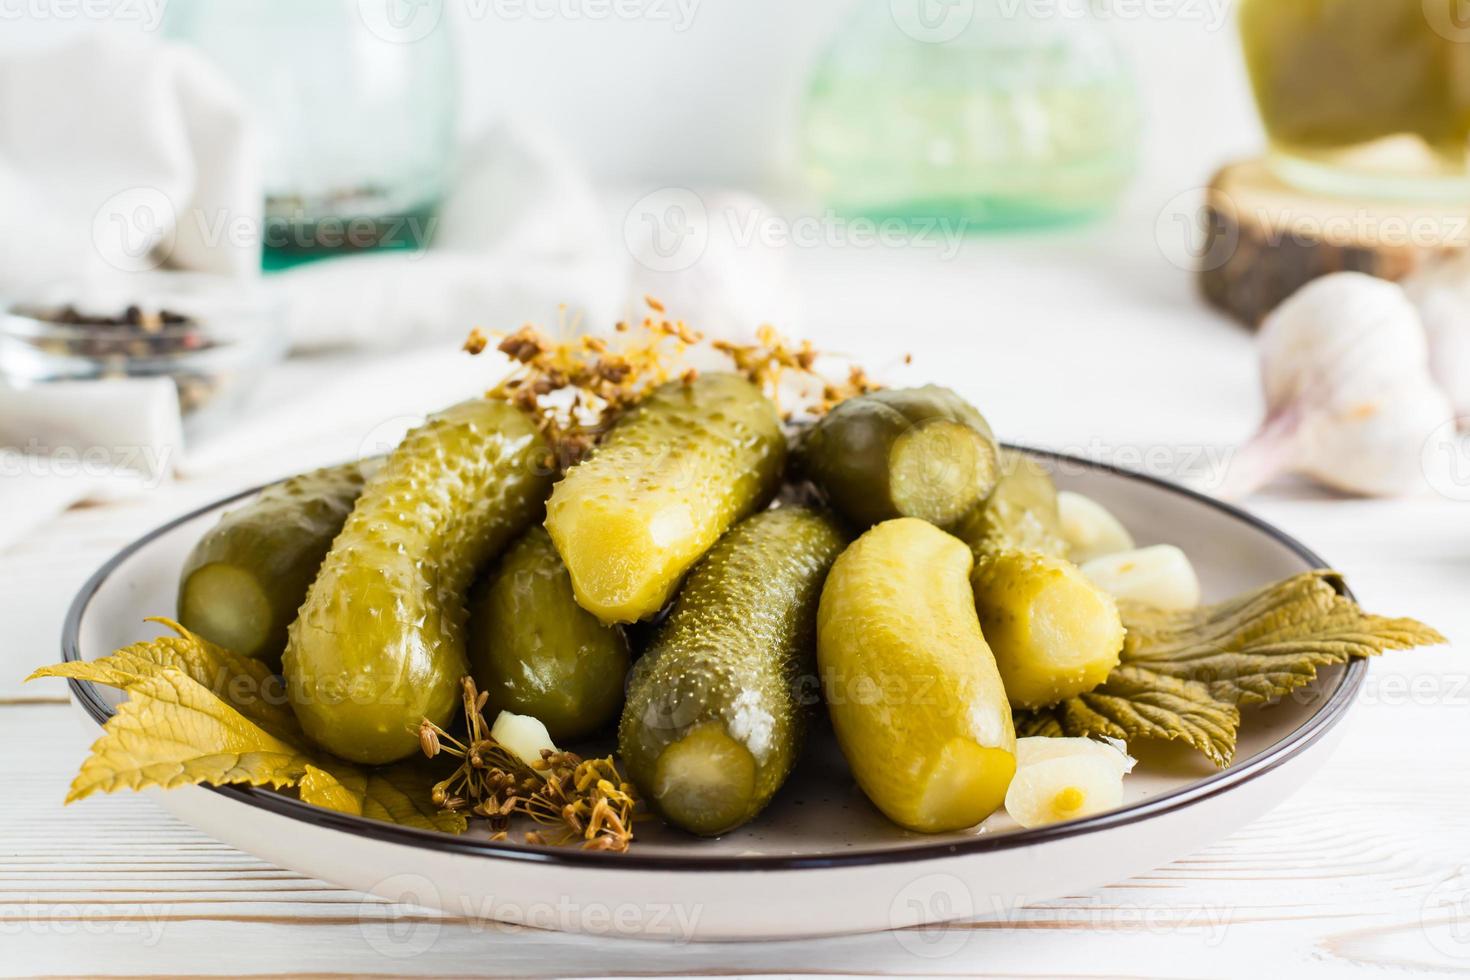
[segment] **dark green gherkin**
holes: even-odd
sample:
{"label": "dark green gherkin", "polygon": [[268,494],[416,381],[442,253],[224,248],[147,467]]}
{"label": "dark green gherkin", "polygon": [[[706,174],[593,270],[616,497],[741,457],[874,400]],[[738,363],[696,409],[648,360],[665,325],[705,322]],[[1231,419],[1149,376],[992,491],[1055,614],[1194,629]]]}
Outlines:
{"label": "dark green gherkin", "polygon": [[619,733],[620,752],[629,774],[651,805],[670,823],[701,835],[717,835],[734,829],[758,815],[786,779],[798,754],[807,709],[817,697],[814,661],[816,612],[825,575],[847,542],[834,520],[822,512],[799,508],[782,508],[755,515],[732,528],[689,573],[669,617],[631,675]]}
{"label": "dark green gherkin", "polygon": [[1007,449],[1001,452],[999,480],[990,496],[981,507],[975,509],[955,528],[954,533],[969,545],[976,556],[1011,551],[1036,553],[1057,558],[1067,558],[1069,549],[1062,532],[1057,490],[1050,474],[1040,463],[1018,451]]}
{"label": "dark green gherkin", "polygon": [[540,516],[551,483],[549,450],[530,417],[505,401],[478,398],[452,407],[411,432],[367,484],[323,564],[291,629],[283,663],[292,705],[308,736],[342,758],[369,764],[387,764],[415,753],[418,727],[424,717],[447,728],[460,702],[460,679],[469,672],[465,643],[466,597],[474,575]]}
{"label": "dark green gherkin", "polygon": [[363,488],[365,474],[377,466],[377,460],[320,469],[267,487],[252,501],[226,513],[190,552],[181,574],[177,605],[179,620],[189,630],[236,653],[260,659],[278,670],[287,639],[287,632],[319,568]]}
{"label": "dark green gherkin", "polygon": [[535,717],[543,723],[554,741],[573,740],[590,734],[615,720],[621,707],[630,659],[629,645],[621,626],[604,624],[577,604],[568,572],[544,527],[532,527],[512,546],[471,596],[468,645],[472,669],[478,688],[488,694],[487,718],[503,710]]}
{"label": "dark green gherkin", "polygon": [[834,508],[860,529],[900,517],[914,517],[949,528],[986,499],[996,481],[998,451],[990,427],[978,411],[948,388],[930,387],[882,390],[843,401],[811,428],[802,441],[799,457],[804,472],[824,491]]}

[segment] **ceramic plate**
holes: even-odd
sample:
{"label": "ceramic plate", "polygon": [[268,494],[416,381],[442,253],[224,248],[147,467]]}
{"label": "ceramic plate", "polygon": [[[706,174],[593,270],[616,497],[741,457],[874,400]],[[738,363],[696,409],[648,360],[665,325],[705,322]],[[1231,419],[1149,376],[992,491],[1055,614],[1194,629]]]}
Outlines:
{"label": "ceramic plate", "polygon": [[[407,829],[318,809],[266,790],[186,788],[153,794],[166,809],[212,836],[283,867],[355,889],[467,916],[573,931],[686,940],[798,937],[874,931],[1000,914],[1019,904],[1084,892],[1187,855],[1253,820],[1282,800],[1323,762],[1367,672],[1360,662],[1323,671],[1316,683],[1279,705],[1247,712],[1236,762],[1223,772],[1183,748],[1134,744],[1141,766],[1125,781],[1125,806],[1106,814],[1030,831],[1019,830],[1001,813],[973,831],[933,836],[906,833],[885,821],[857,790],[829,733],[817,731],[797,770],[769,809],[753,825],[709,842],[645,823],[631,852],[623,855],[543,848]],[[1155,479],[1067,457],[1037,452],[1062,487],[1090,495],[1112,510],[1134,533],[1140,544],[1173,543],[1185,548],[1197,566],[1208,600],[1218,600],[1326,563],[1301,544],[1243,512]],[[93,659],[158,632],[141,619],[173,610],[178,571],[188,550],[225,509],[248,492],[183,516],[123,549],[84,586],[69,613],[62,643],[66,660]],[[108,718],[120,695],[109,689],[72,681],[75,702],[98,725]]]}

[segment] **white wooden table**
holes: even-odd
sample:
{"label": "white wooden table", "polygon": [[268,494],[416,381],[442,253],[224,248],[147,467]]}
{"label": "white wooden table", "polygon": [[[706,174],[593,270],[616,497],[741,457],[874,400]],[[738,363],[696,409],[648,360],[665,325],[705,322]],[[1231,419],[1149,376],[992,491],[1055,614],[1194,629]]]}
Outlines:
{"label": "white wooden table", "polygon": [[[1129,977],[1317,976],[1470,973],[1470,669],[1460,647],[1396,655],[1374,664],[1366,695],[1347,718],[1344,744],[1326,768],[1277,811],[1198,854],[1101,889],[944,931],[742,946],[671,946],[580,938],[463,920],[420,910],[388,909],[406,943],[384,943],[379,902],[275,867],[213,841],[136,796],[97,798],[64,810],[59,804],[82,753],[81,723],[58,684],[20,686],[29,667],[56,659],[61,616],[77,585],[118,546],[178,512],[254,481],[259,467],[245,466],[201,480],[173,484],[129,505],[74,510],[0,555],[0,607],[8,627],[0,657],[0,974],[32,974],[723,975],[743,972]],[[1249,338],[1201,309],[1184,274],[1160,256],[1149,221],[1053,240],[971,243],[958,258],[855,247],[796,252],[794,259],[808,304],[808,332],[823,347],[862,352],[877,365],[912,350],[918,376],[955,385],[977,399],[1005,437],[1130,462],[1157,445],[1188,453],[1225,446],[1247,432],[1259,411]],[[1320,551],[1345,572],[1370,609],[1424,618],[1463,646],[1470,632],[1470,505],[1439,499],[1404,502],[1347,502],[1301,488],[1256,499],[1254,509]],[[296,364],[282,377],[300,381],[327,367]]]}

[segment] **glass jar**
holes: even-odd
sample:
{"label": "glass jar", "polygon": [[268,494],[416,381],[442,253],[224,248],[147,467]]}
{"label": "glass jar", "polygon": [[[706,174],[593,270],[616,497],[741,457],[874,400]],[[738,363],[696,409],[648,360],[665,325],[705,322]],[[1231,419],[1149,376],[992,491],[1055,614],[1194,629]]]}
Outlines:
{"label": "glass jar", "polygon": [[1259,111],[1271,143],[1272,168],[1286,181],[1308,191],[1359,196],[1462,200],[1470,196],[1470,21],[1455,16],[1460,0],[1241,0],[1240,22],[1244,52]]}
{"label": "glass jar", "polygon": [[403,29],[390,20],[378,23],[364,15],[374,6],[351,0],[252,0],[248,4],[215,0],[169,0],[163,27],[169,37],[195,46],[236,85],[254,109],[261,131],[265,190],[264,265],[268,269],[352,250],[421,248],[432,226],[431,217],[449,181],[455,140],[456,78],[449,29],[435,19],[416,31]]}
{"label": "glass jar", "polygon": [[835,38],[813,77],[806,104],[803,139],[807,174],[814,187],[836,211],[879,219],[948,220],[970,230],[1011,228],[1075,222],[1110,211],[1133,174],[1140,128],[1136,91],[1123,57],[1084,0],[1041,5],[990,0],[936,6],[931,0],[861,0],[854,15]]}

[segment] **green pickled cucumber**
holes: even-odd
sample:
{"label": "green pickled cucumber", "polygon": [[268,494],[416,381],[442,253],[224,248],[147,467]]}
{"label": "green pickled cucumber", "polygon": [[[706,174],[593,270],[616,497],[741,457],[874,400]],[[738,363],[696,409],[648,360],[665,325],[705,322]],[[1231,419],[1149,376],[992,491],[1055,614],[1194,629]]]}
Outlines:
{"label": "green pickled cucumber", "polygon": [[283,664],[292,706],[309,737],[346,760],[375,764],[389,763],[416,752],[421,718],[448,726],[461,699],[460,679],[469,672],[464,637],[466,595],[476,570],[498,554],[539,516],[550,482],[548,448],[528,416],[506,402],[480,398],[454,406],[412,431],[368,482],[324,562],[290,631]]}
{"label": "green pickled cucumber", "polygon": [[481,691],[488,692],[487,718],[502,710],[539,718],[555,741],[579,739],[614,721],[621,707],[630,659],[629,644],[620,626],[603,624],[576,603],[569,576],[545,529],[533,526],[510,548],[471,598],[468,640],[472,672]]}
{"label": "green pickled cucumber", "polygon": [[901,827],[924,833],[957,830],[977,825],[1002,804],[1015,768],[1016,743],[1011,710],[996,662],[979,623],[970,586],[971,554],[962,542],[929,523],[914,519],[898,519],[875,526],[845,551],[832,568],[822,593],[818,624],[818,657],[823,689],[836,735],[859,786],[882,812]]}
{"label": "green pickled cucumber", "polygon": [[891,518],[914,517],[947,528],[979,506],[994,487],[998,472],[997,447],[989,425],[977,410],[948,388],[929,386],[916,389],[884,390],[843,401],[814,426],[802,441],[800,460],[805,473],[825,492],[834,507],[857,526],[864,528]]}
{"label": "green pickled cucumber", "polygon": [[796,507],[757,514],[734,527],[692,571],[650,649],[634,667],[620,727],[620,751],[628,772],[652,806],[672,824],[701,835],[717,835],[736,828],[760,812],[787,778],[798,752],[808,706],[815,701],[814,644],[817,603],[826,573],[846,542],[834,520],[820,512]]}
{"label": "green pickled cucumber", "polygon": [[689,383],[678,381],[659,386],[616,424],[591,458],[570,470],[554,490],[548,503],[546,526],[570,574],[577,601],[605,623],[630,623],[657,613],[671,597],[683,576],[732,524],[765,505],[777,491],[784,465],[786,446],[776,408],[751,382],[732,374],[705,374]]}
{"label": "green pickled cucumber", "polygon": [[1116,602],[1068,561],[1036,553],[1004,551],[979,556],[971,578],[975,603],[985,637],[991,645],[1011,704],[1020,709],[1039,709],[1090,691],[1104,682],[1119,662],[1125,633]]}
{"label": "green pickled cucumber", "polygon": [[377,465],[374,461],[332,467],[297,476],[265,488],[254,500],[227,513],[191,550],[181,574],[177,605],[179,620],[186,628],[231,651],[261,660],[278,670],[290,627],[322,562],[362,490],[365,474]]}
{"label": "green pickled cucumber", "polygon": [[970,513],[955,529],[956,535],[969,544],[975,555],[1011,550],[1030,552],[1065,558],[1069,550],[1062,529],[1057,490],[1048,470],[1037,461],[1018,451],[1006,449],[1000,453],[1000,475],[994,489],[984,504]]}

